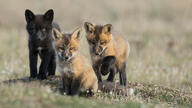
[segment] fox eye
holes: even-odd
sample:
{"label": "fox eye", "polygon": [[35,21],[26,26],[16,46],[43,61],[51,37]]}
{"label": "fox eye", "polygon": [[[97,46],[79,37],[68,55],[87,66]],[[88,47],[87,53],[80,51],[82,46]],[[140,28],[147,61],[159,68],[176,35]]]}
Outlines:
{"label": "fox eye", "polygon": [[102,45],[106,43],[106,41],[101,41],[100,44]]}
{"label": "fox eye", "polygon": [[62,47],[58,47],[59,50],[64,50],[64,48]]}
{"label": "fox eye", "polygon": [[73,47],[68,50],[74,50],[76,48]]}
{"label": "fox eye", "polygon": [[89,31],[92,35],[93,31],[92,30]]}
{"label": "fox eye", "polygon": [[92,44],[95,44],[95,42],[90,40],[89,42]]}

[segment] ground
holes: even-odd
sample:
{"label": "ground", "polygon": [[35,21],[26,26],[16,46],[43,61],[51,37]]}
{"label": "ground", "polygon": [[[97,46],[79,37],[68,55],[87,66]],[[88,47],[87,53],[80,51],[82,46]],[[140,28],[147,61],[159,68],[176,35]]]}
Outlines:
{"label": "ground", "polygon": [[[192,34],[191,30],[192,26],[192,1],[186,0],[120,0],[122,1],[114,0],[105,1],[99,0],[95,1],[87,0],[76,1],[66,0],[64,1],[60,0],[56,1],[48,0],[33,0],[29,1],[23,0],[14,1],[10,0],[0,0],[0,84],[0,108],[11,107],[17,108],[24,107],[36,108],[37,107],[48,107],[52,108],[69,107],[69,108],[82,107],[104,108],[108,107],[112,108],[123,107],[183,107],[192,107]],[[30,81],[28,77],[29,75],[29,67],[27,41],[27,34],[25,28],[25,23],[24,12],[27,8],[32,10],[36,13],[43,13],[48,9],[53,8],[55,12],[55,17],[54,21],[58,22],[61,27],[62,31],[72,31],[76,28],[83,25],[83,22],[88,21],[101,24],[106,23],[111,23],[113,26],[113,30],[117,31],[126,36],[130,43],[131,48],[131,52],[127,60],[127,66],[126,70],[128,79],[128,88],[130,92],[128,96],[119,95],[101,92],[92,97],[79,97],[77,96],[73,97],[61,95],[59,91],[60,82],[58,77],[52,77],[47,80],[42,81],[34,80]],[[80,51],[86,56],[90,58],[88,50],[88,46],[83,33],[81,41]],[[118,83],[118,74],[115,79]]]}

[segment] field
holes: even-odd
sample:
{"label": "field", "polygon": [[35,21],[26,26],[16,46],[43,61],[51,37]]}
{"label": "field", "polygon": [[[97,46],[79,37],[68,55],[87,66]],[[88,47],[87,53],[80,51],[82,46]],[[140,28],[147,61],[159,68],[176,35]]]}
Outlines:
{"label": "field", "polygon": [[[56,0],[0,0],[0,85],[0,108],[23,108],[27,107],[32,108],[62,108],[60,107],[74,108],[78,107],[83,108],[87,107],[94,108],[106,108],[129,107],[134,108],[143,107],[192,107],[192,19],[192,1],[188,0],[104,0]],[[54,77],[43,81],[34,80],[30,81],[28,78],[29,74],[29,68],[27,40],[27,33],[25,29],[25,23],[26,25],[24,14],[25,9],[30,9],[36,13],[43,13],[51,8],[54,9],[55,15],[54,21],[59,23],[63,31],[71,31],[80,26],[83,26],[83,22],[87,21],[102,24],[111,23],[114,30],[126,35],[131,47],[131,52],[127,60],[127,75],[129,83],[128,84],[129,89],[133,91],[129,96],[124,96],[107,93],[99,93],[92,97],[77,97],[64,96],[59,93],[60,82],[58,77]],[[82,36],[80,51],[89,58],[88,45],[85,39],[85,35]],[[118,74],[116,80],[118,83]]]}

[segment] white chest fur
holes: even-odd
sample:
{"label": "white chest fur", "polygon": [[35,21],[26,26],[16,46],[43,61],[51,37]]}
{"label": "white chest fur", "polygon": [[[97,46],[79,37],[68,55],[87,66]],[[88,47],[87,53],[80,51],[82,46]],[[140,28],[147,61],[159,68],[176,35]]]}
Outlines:
{"label": "white chest fur", "polygon": [[65,75],[69,76],[73,75],[75,72],[76,71],[69,66],[66,65],[61,67],[59,66],[58,65],[58,70],[62,76],[67,76]]}
{"label": "white chest fur", "polygon": [[37,49],[39,52],[40,54],[43,48],[42,47],[38,47]]}

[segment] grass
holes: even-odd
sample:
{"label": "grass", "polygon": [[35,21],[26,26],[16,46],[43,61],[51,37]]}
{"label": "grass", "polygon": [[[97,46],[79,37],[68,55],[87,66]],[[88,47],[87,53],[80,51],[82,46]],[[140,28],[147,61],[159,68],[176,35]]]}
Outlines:
{"label": "grass", "polygon": [[[28,107],[32,108],[41,107],[46,107],[50,108],[55,107],[53,108],[67,107],[71,108],[82,107],[86,107],[88,106],[94,108],[98,107],[98,103],[101,108],[106,108],[111,107],[111,104],[114,108],[119,107],[133,107],[137,108],[141,106],[142,105],[136,102],[121,103],[120,101],[118,102],[112,103],[114,102],[110,100],[110,98],[103,99],[99,99],[99,96],[91,97],[90,98],[74,96],[74,97],[60,95],[59,89],[61,86],[60,82],[60,78],[54,77],[47,80],[45,80],[41,82],[37,80],[30,80],[26,77],[24,78],[5,81],[4,81],[1,86],[2,87],[0,91],[0,96],[5,98],[1,98],[0,104],[3,108],[6,107],[10,108],[15,107]],[[97,94],[100,95],[102,94]]]}
{"label": "grass", "polygon": [[[192,17],[191,10],[192,2],[188,0],[162,0],[158,1],[154,0],[137,0],[105,1],[100,0],[94,1],[86,0],[78,1],[64,0],[66,1],[58,0],[57,2],[50,0],[43,0],[39,1],[33,0],[29,1],[21,0],[17,1],[5,0],[0,0],[0,12],[4,14],[0,16],[0,98],[0,108],[8,107],[12,108],[13,107],[19,108],[20,107],[52,107],[56,108],[63,107],[94,107],[92,108],[101,107],[137,107],[188,107],[192,106],[192,57],[192,34],[191,30],[192,26]],[[127,68],[128,86],[129,90],[133,90],[134,94],[126,96],[107,93],[99,93],[92,97],[76,97],[62,96],[59,92],[60,83],[58,79],[51,79],[40,82],[36,80],[32,81],[28,81],[29,71],[29,67],[27,41],[27,34],[25,30],[24,10],[27,8],[32,10],[36,13],[42,13],[51,8],[53,8],[55,12],[55,21],[59,23],[63,31],[70,31],[78,26],[82,25],[84,21],[88,21],[98,23],[112,23],[114,29],[126,35],[131,45],[131,53],[127,60]],[[83,34],[80,50],[85,56],[90,58],[87,43]],[[116,80],[118,83],[118,74]]]}
{"label": "grass", "polygon": [[21,78],[8,80],[4,81],[1,83],[0,96],[5,98],[0,99],[0,104],[4,107],[10,107],[10,108],[14,106],[21,107],[32,107],[30,108],[37,107],[54,107],[59,108],[64,106],[73,108],[78,107],[82,107],[82,108],[87,106],[95,108],[99,106],[99,107],[103,108],[114,107],[114,108],[119,107],[130,107],[139,108],[144,106],[149,107],[159,106],[162,106],[163,103],[166,103],[165,106],[177,106],[179,105],[183,107],[184,106],[191,106],[192,104],[192,96],[191,94],[187,94],[181,91],[176,89],[159,86],[152,84],[148,84],[132,82],[128,82],[128,90],[132,89],[133,93],[129,92],[129,96],[122,95],[118,95],[114,93],[109,93],[99,92],[92,97],[80,96],[82,97],[74,96],[75,97],[66,96],[62,95],[60,91],[62,86],[61,82],[61,78],[59,76],[55,77],[50,77],[46,80],[41,81],[33,79],[29,79],[28,77]]}

